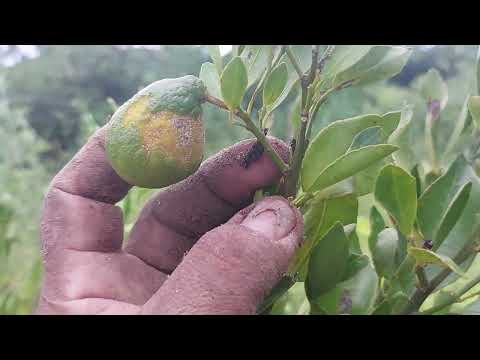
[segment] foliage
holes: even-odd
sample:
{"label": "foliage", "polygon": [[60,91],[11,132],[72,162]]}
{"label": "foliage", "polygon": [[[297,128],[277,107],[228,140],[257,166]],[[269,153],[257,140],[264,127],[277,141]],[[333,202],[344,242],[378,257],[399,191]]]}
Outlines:
{"label": "foliage", "polygon": [[[166,47],[156,50],[100,46],[44,46],[36,58],[22,60],[6,71],[6,102],[0,103],[0,141],[12,150],[0,154],[0,177],[2,192],[0,204],[0,258],[0,311],[4,313],[28,313],[34,305],[41,273],[37,240],[41,198],[52,175],[113,111],[112,105],[123,102],[144,85],[160,78],[195,74],[205,81],[209,94],[226,103],[227,111],[207,103],[205,107],[207,156],[251,134],[228,119],[238,109],[243,110],[256,128],[269,127],[269,133],[288,141],[302,131],[301,107],[308,103],[309,126],[304,130],[309,139],[298,169],[300,176],[293,200],[304,215],[306,240],[292,261],[287,275],[259,308],[260,312],[276,314],[348,314],[479,313],[480,304],[478,237],[480,233],[479,130],[477,98],[478,52],[477,46],[438,46],[428,50],[398,46],[320,45],[316,59],[311,46],[295,45],[287,50],[281,46],[255,45],[234,46],[232,53],[222,57],[217,46],[204,47]],[[156,190],[134,188],[118,205],[124,210],[126,238],[142,206]],[[313,58],[319,63],[306,90],[298,78],[300,74],[309,75]]]}

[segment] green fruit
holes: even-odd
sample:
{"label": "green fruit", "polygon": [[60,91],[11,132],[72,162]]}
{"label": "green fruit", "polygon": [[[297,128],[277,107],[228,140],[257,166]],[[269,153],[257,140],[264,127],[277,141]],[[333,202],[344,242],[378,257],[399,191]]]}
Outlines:
{"label": "green fruit", "polygon": [[131,185],[147,188],[161,188],[183,180],[197,170],[203,158],[204,144],[204,130],[201,107],[206,89],[202,81],[194,76],[189,75],[179,78],[156,81],[140,91],[116,111],[109,122],[106,135],[106,153],[112,166],[119,176]]}

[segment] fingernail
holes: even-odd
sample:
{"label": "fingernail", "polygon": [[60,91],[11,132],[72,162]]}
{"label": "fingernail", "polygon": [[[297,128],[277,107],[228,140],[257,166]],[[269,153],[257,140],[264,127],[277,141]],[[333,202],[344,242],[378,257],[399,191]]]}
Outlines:
{"label": "fingernail", "polygon": [[296,224],[296,217],[294,212],[284,200],[267,198],[258,203],[258,204],[246,217],[241,224],[247,227],[263,234],[267,237],[274,241],[278,240],[284,237],[292,231]]}

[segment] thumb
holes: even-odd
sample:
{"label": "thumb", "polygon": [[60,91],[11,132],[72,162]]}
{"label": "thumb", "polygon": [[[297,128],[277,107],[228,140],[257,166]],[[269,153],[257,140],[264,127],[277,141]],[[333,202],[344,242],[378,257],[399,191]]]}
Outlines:
{"label": "thumb", "polygon": [[291,206],[286,199],[277,196],[267,198],[240,211],[227,223],[205,234],[190,251],[169,278],[158,291],[142,308],[143,314],[254,314],[259,304],[287,270],[288,264],[303,236],[303,221],[300,212]]}

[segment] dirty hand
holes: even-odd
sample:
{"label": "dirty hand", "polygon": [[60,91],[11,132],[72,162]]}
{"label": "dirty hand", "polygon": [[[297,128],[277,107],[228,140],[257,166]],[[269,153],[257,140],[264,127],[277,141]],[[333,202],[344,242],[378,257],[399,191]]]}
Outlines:
{"label": "dirty hand", "polygon": [[[303,236],[303,225],[300,213],[281,197],[270,197],[250,206],[255,190],[277,181],[280,175],[276,167],[265,154],[246,169],[241,166],[241,156],[252,146],[253,140],[241,142],[223,151],[205,162],[196,173],[184,181],[162,190],[144,207],[125,244],[123,240],[122,210],[114,205],[126,195],[130,188],[112,169],[104,154],[104,128],[98,131],[70,162],[53,180],[45,200],[41,228],[42,253],[45,267],[41,294],[37,310],[37,314],[253,314],[263,298],[287,270],[288,263]],[[285,160],[289,151],[285,144],[271,138],[272,144]]]}

